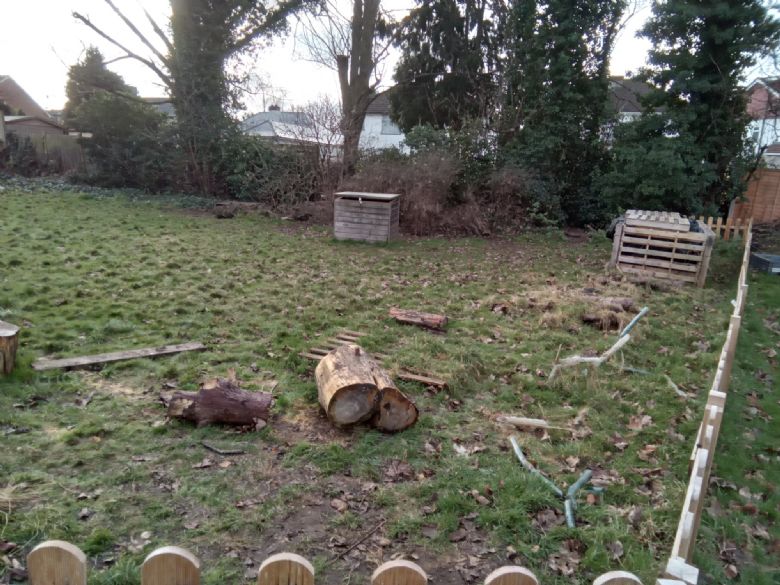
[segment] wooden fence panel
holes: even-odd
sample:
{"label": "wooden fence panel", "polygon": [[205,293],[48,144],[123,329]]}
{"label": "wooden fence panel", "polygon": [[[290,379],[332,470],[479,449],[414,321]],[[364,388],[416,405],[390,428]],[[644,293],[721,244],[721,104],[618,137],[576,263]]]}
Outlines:
{"label": "wooden fence panel", "polygon": [[86,585],[87,575],[86,556],[79,548],[67,542],[56,540],[42,542],[30,552],[27,558],[27,566],[30,585]]}
{"label": "wooden fence panel", "polygon": [[141,585],[200,585],[200,564],[197,558],[185,549],[173,546],[167,546],[155,550],[146,557],[141,569]]}
{"label": "wooden fence panel", "polygon": [[734,202],[729,216],[744,221],[753,219],[755,223],[768,223],[780,220],[780,169],[773,169],[764,168],[758,169],[749,183],[743,200]]}

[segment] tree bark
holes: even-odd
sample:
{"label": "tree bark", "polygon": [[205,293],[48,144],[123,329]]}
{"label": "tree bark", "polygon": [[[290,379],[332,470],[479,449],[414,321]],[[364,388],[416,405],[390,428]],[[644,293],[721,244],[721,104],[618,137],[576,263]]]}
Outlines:
{"label": "tree bark", "polygon": [[15,364],[15,359],[18,346],[18,337],[19,327],[0,320],[0,375],[8,375],[13,371]]}
{"label": "tree bark", "polygon": [[448,322],[447,317],[443,315],[428,313],[413,310],[390,308],[389,315],[401,323],[411,324],[438,331],[443,331]]}
{"label": "tree bark", "polygon": [[379,367],[370,356],[357,345],[349,344],[339,347],[324,356],[315,369],[315,378],[317,383],[319,401],[331,421],[340,426],[354,424],[369,419],[376,411],[379,394],[375,373]]}
{"label": "tree bark", "polygon": [[260,392],[248,392],[240,389],[235,380],[217,379],[205,383],[198,392],[175,392],[168,402],[168,416],[188,420],[196,423],[198,427],[216,423],[233,425],[262,427],[267,420],[273,400],[272,394]]}

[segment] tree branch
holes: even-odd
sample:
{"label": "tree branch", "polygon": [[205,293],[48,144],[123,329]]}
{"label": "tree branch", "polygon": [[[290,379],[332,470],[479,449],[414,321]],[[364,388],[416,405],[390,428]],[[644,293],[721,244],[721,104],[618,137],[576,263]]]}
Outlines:
{"label": "tree branch", "polygon": [[253,41],[262,36],[270,35],[284,28],[286,24],[288,16],[300,9],[306,4],[313,2],[315,0],[284,0],[277,5],[274,9],[270,10],[266,13],[262,23],[255,26],[234,42],[227,49],[226,56],[229,56],[249,46]]}
{"label": "tree branch", "polygon": [[143,11],[146,17],[153,29],[156,34],[162,39],[165,44],[168,51],[172,55],[174,51],[174,47],[172,42],[159,26],[144,7]]}
{"label": "tree branch", "polygon": [[77,12],[73,12],[72,16],[87,26],[100,36],[126,53],[127,57],[138,61],[144,64],[148,67],[164,82],[167,87],[171,88],[173,84],[171,78],[167,75],[151,60],[144,58],[128,49],[123,45],[104,32],[91,22],[91,20]]}
{"label": "tree branch", "polygon": [[169,61],[146,37],[135,25],[132,21],[125,16],[116,6],[112,0],[104,0],[107,5],[116,13],[125,24],[141,41],[145,45],[149,48],[152,52],[166,67],[170,66]]}

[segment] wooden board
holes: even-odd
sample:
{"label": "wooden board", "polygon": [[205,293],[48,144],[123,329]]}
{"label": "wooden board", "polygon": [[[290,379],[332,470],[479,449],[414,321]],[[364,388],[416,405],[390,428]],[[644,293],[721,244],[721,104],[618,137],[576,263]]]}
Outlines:
{"label": "wooden board", "polygon": [[145,358],[176,354],[181,352],[206,350],[206,345],[196,342],[182,344],[170,345],[107,353],[70,358],[57,359],[39,358],[33,365],[33,370],[42,371],[54,369],[77,369],[95,365],[140,358]]}
{"label": "wooden board", "polygon": [[643,228],[626,225],[624,229],[625,235],[634,236],[648,236],[653,238],[653,240],[657,239],[664,240],[662,239],[672,240],[676,239],[693,242],[701,242],[706,240],[707,234],[703,232],[676,232],[650,228]]}
{"label": "wooden board", "polygon": [[401,195],[399,194],[376,193],[366,192],[343,191],[335,193],[335,197],[338,198],[352,200],[358,200],[360,199],[372,201],[394,201],[399,199]]}

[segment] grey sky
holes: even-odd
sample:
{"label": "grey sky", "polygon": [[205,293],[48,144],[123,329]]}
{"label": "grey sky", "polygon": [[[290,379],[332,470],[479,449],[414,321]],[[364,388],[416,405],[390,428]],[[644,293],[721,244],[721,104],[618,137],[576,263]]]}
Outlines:
{"label": "grey sky", "polygon": [[[108,59],[119,56],[121,52],[73,18],[71,12],[78,11],[88,16],[103,29],[126,45],[144,55],[143,48],[134,36],[101,0],[0,0],[0,75],[10,75],[37,101],[47,109],[60,109],[66,100],[64,90],[68,66],[76,62],[87,45],[97,45]],[[305,61],[296,49],[293,35],[260,52],[252,70],[282,92],[284,107],[306,103],[324,94],[338,96],[338,85],[335,73],[327,68]],[[646,8],[629,21],[616,46],[611,67],[612,73],[621,75],[628,71],[635,71],[644,64],[648,45],[634,36],[650,10]],[[165,92],[159,81],[144,65],[124,59],[111,65],[112,70],[120,74],[144,96],[162,96]],[[169,8],[168,0],[117,0],[117,5],[138,24],[146,23],[139,6],[145,7],[161,23],[165,23]],[[258,94],[245,99],[248,111],[258,111],[281,97]],[[408,0],[384,0],[383,5],[399,17],[414,4]],[[386,85],[391,83],[392,69],[389,65],[384,76]]]}

